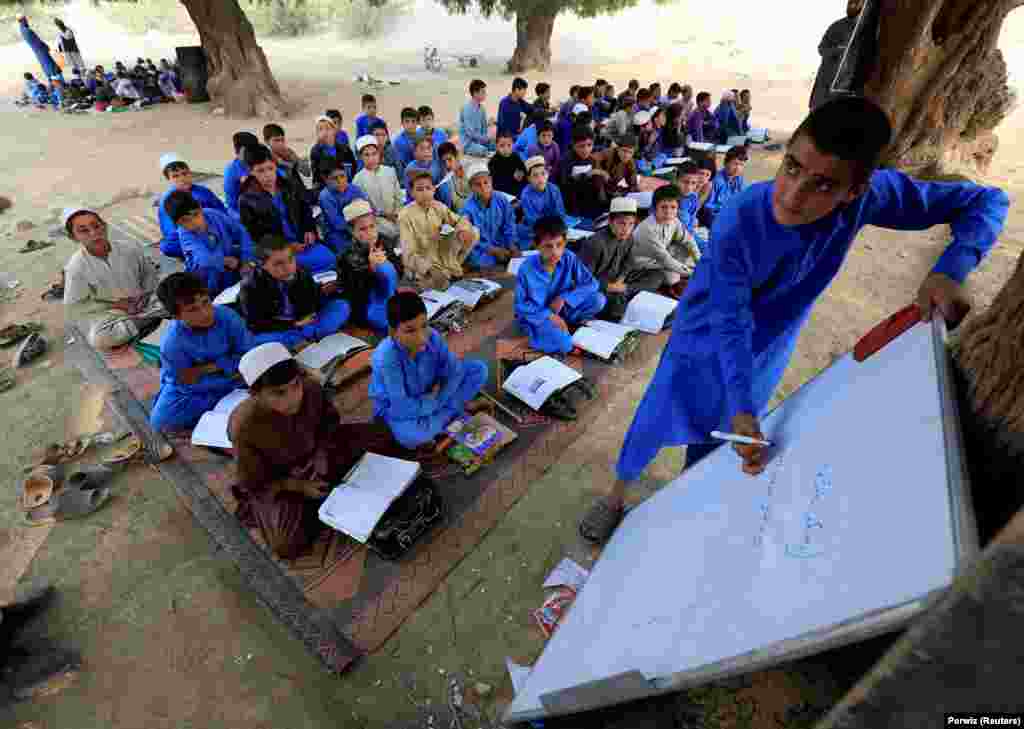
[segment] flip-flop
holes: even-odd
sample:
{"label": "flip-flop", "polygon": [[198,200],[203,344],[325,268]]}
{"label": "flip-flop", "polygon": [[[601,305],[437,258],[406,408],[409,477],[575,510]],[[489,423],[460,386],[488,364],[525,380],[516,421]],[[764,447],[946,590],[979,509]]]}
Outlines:
{"label": "flip-flop", "polygon": [[32,322],[22,324],[11,324],[0,329],[0,348],[6,348],[11,346],[35,333],[43,331],[43,325]]}
{"label": "flip-flop", "polygon": [[106,465],[91,465],[77,467],[69,471],[66,477],[66,488],[83,491],[99,489],[114,476],[115,470]]}
{"label": "flip-flop", "polygon": [[26,366],[40,357],[47,351],[48,345],[47,340],[37,333],[32,333],[22,343],[16,352],[13,359],[13,364],[17,369]]}
{"label": "flip-flop", "polygon": [[115,466],[124,465],[138,460],[142,460],[144,456],[141,439],[136,436],[132,436],[124,444],[113,450],[103,458],[103,464],[109,466]]}
{"label": "flip-flop", "polygon": [[19,499],[19,506],[24,511],[29,511],[45,504],[49,501],[55,490],[59,488],[63,480],[63,468],[56,466],[39,466],[31,471],[22,481]]}
{"label": "flip-flop", "polygon": [[27,253],[45,249],[46,248],[54,246],[56,244],[51,241],[41,241],[33,239],[29,239],[24,247],[18,250],[19,253]]}
{"label": "flip-flop", "polygon": [[111,489],[107,487],[81,490],[75,488],[65,487],[51,496],[49,502],[28,512],[26,516],[27,522],[31,525],[41,525],[61,521],[85,517],[99,510],[111,497]]}
{"label": "flip-flop", "polygon": [[580,522],[579,527],[579,533],[584,540],[597,544],[603,544],[609,539],[621,521],[625,512],[625,508],[613,509],[602,498],[591,507]]}

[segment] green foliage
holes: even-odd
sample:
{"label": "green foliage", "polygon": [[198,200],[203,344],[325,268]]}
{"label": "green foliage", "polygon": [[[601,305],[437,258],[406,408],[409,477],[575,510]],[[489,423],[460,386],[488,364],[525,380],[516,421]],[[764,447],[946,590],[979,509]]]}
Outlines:
{"label": "green foliage", "polygon": [[614,13],[636,5],[637,0],[438,0],[449,12],[465,13],[475,8],[486,17],[495,14],[509,19],[518,15],[524,16],[537,15],[549,16],[565,11],[571,12],[580,17],[594,17],[598,15]]}

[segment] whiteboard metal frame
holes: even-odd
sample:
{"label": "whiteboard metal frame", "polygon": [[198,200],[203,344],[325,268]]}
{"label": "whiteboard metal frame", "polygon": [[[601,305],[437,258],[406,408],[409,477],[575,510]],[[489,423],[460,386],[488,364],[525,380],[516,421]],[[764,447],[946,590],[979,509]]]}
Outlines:
{"label": "whiteboard metal frame", "polygon": [[[762,648],[686,671],[648,679],[638,671],[632,671],[541,695],[542,709],[506,713],[505,720],[519,722],[582,712],[668,693],[767,668],[902,629],[930,607],[932,603],[946,593],[949,588],[941,588],[894,606],[884,607],[820,629],[770,644]],[[979,548],[975,518],[970,499],[970,487],[963,446],[951,357],[947,345],[948,338],[945,322],[938,316],[932,320],[932,337],[939,391],[952,529],[957,574],[963,572],[978,554]]]}

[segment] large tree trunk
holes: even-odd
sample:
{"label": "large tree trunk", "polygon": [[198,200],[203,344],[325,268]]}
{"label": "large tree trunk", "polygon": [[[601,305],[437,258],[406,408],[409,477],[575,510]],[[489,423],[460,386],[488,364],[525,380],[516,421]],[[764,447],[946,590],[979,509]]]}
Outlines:
{"label": "large tree trunk", "polygon": [[287,115],[287,106],[262,50],[257,43],[252,26],[236,0],[181,0],[187,9],[200,34],[201,42],[207,56],[209,72],[208,91],[212,99],[223,106],[227,115],[236,118],[259,117],[282,117]]}
{"label": "large tree trunk", "polygon": [[516,21],[517,38],[515,51],[507,66],[509,73],[521,73],[531,70],[547,70],[551,63],[551,41],[555,20],[555,14],[548,15],[532,13],[527,15],[517,14]]}
{"label": "large tree trunk", "polygon": [[1024,0],[879,0],[881,13],[878,42],[879,55],[865,87],[865,95],[879,102],[889,113],[894,125],[894,140],[884,160],[915,173],[930,176],[985,173],[998,143],[993,131],[1011,109],[1016,98],[1007,85],[1006,63],[996,45],[1003,22],[1010,9],[1024,4]]}

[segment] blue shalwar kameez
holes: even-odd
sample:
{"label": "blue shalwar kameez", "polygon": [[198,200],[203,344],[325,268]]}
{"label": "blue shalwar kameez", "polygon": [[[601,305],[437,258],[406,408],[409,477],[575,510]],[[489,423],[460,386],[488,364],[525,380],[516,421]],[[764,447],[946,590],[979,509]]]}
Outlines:
{"label": "blue shalwar kameez", "polygon": [[194,232],[178,227],[179,238],[185,261],[185,270],[194,274],[203,282],[212,297],[216,296],[224,290],[238,283],[240,279],[238,270],[225,269],[224,257],[234,257],[239,259],[240,263],[253,262],[255,258],[253,243],[247,229],[225,212],[212,209],[204,209],[203,214],[207,224],[207,232]]}
{"label": "blue shalwar kameez", "polygon": [[[413,357],[391,336],[376,347],[372,360],[372,377],[369,389],[375,416],[387,423],[396,439],[404,447],[412,449],[431,441],[456,417],[462,414],[467,403],[478,395],[487,380],[488,371],[485,363],[473,360],[461,360],[450,351],[443,337],[432,329],[425,349]],[[439,381],[442,385],[440,392],[433,396],[430,391]]]}
{"label": "blue shalwar kameez", "polygon": [[233,217],[239,219],[239,204],[240,190],[242,181],[249,173],[247,165],[242,160],[236,159],[226,166],[224,173],[224,181],[223,183],[228,210]]}
{"label": "blue shalwar kameez", "polygon": [[19,29],[22,37],[32,50],[44,72],[46,78],[50,79],[54,76],[59,76],[63,78],[62,71],[51,56],[49,47],[32,29],[25,20],[19,21]]}
{"label": "blue shalwar kameez", "polygon": [[352,240],[351,227],[345,220],[343,213],[344,208],[354,201],[359,199],[369,201],[368,197],[362,189],[350,182],[345,191],[340,193],[334,190],[327,184],[319,194],[319,204],[323,214],[326,246],[337,254],[343,253],[350,247]]}
{"label": "blue shalwar kameez", "polygon": [[[211,328],[203,330],[192,329],[179,319],[172,321],[160,347],[161,371],[161,386],[150,415],[150,422],[154,430],[180,430],[194,427],[204,413],[212,409],[223,396],[241,386],[241,380],[235,378],[241,357],[254,346],[252,337],[241,317],[228,307],[214,306],[215,320]],[[220,373],[204,376],[196,384],[186,385],[179,382],[178,373],[186,369],[213,362],[221,369]]]}
{"label": "blue shalwar kameez", "polygon": [[628,482],[637,478],[662,447],[709,443],[711,430],[729,430],[732,417],[740,413],[762,415],[784,373],[813,304],[837,274],[858,231],[867,224],[897,230],[918,231],[949,223],[954,237],[933,270],[961,283],[992,246],[1005,223],[1010,199],[1000,190],[971,184],[918,182],[897,171],[875,171],[866,194],[811,225],[784,227],[776,223],[772,210],[773,181],[754,184],[723,210],[715,222],[709,259],[701,262],[680,301],[670,339],[627,434],[617,465],[617,477]]}
{"label": "blue shalwar kameez", "polygon": [[553,272],[549,273],[544,267],[541,255],[528,256],[518,271],[515,299],[516,320],[520,328],[528,335],[530,345],[533,349],[548,353],[569,353],[573,348],[572,337],[549,320],[552,312],[549,307],[554,298],[561,297],[565,303],[559,315],[568,325],[577,325],[596,316],[604,309],[607,302],[605,295],[599,291],[599,284],[587,267],[570,251],[565,251]]}
{"label": "blue shalwar kameez", "polygon": [[523,219],[518,228],[519,240],[522,248],[532,248],[534,236],[534,224],[541,218],[547,216],[557,216],[568,219],[562,194],[558,187],[549,181],[544,191],[539,192],[531,185],[527,185],[523,190],[520,196],[520,204],[523,215]]}
{"label": "blue shalwar kameez", "polygon": [[[171,219],[165,208],[166,201],[169,196],[176,189],[173,185],[160,196],[158,203],[158,222],[163,236],[159,246],[161,251],[165,256],[183,260],[184,255],[180,241],[178,227]],[[188,191],[203,209],[208,208],[227,213],[227,209],[222,201],[207,187],[194,183]]]}
{"label": "blue shalwar kameez", "polygon": [[508,250],[518,247],[518,235],[513,207],[504,196],[497,194],[492,195],[490,203],[486,206],[475,193],[464,206],[463,213],[480,232],[480,238],[468,255],[465,264],[473,268],[490,268],[498,265],[498,260],[487,251],[492,247],[500,247]]}
{"label": "blue shalwar kameez", "polygon": [[[336,265],[336,256],[328,247],[315,240],[311,245],[296,254],[296,261],[298,266],[314,274],[334,269]],[[283,234],[286,240],[291,243],[304,243],[304,240],[300,239],[285,205],[282,193],[279,191],[272,196],[272,201],[278,216],[281,221]]]}

